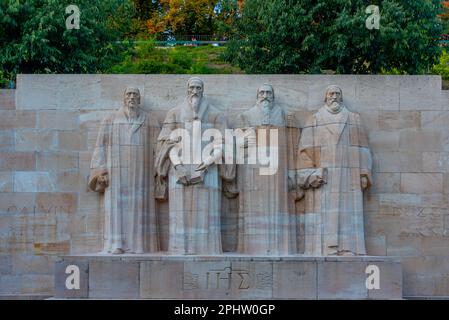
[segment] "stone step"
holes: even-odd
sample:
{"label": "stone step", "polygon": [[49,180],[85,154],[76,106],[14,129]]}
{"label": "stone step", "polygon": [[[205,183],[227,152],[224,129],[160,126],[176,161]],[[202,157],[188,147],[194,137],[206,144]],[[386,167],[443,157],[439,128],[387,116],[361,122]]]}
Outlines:
{"label": "stone step", "polygon": [[134,299],[303,299],[402,299],[402,269],[400,259],[395,257],[309,257],[301,256],[265,257],[234,255],[212,256],[176,256],[148,254],[144,255],[96,255],[66,256],[56,263],[55,286],[55,298]]}

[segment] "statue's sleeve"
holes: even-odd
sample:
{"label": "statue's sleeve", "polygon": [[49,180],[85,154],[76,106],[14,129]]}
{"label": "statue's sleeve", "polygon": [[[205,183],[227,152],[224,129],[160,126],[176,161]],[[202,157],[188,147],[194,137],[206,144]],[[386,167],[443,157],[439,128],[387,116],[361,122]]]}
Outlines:
{"label": "statue's sleeve", "polygon": [[110,139],[112,127],[112,120],[109,118],[107,118],[102,121],[93,153],[91,161],[90,170],[90,174],[88,183],[89,187],[92,191],[99,192],[104,192],[105,188],[100,185],[97,181],[100,176],[107,175],[109,176],[109,173],[107,165],[107,154],[108,148],[110,144]]}
{"label": "statue's sleeve", "polygon": [[155,198],[161,200],[165,200],[167,197],[168,184],[167,183],[167,177],[171,162],[170,161],[170,150],[175,144],[171,142],[170,137],[171,133],[176,127],[176,122],[175,115],[170,110],[165,119],[160,133],[157,139],[156,153],[154,165],[155,169]]}
{"label": "statue's sleeve", "polygon": [[355,125],[350,127],[354,130],[350,133],[351,137],[351,144],[359,147],[360,159],[360,173],[361,177],[366,177],[368,181],[368,187],[372,185],[372,159],[371,152],[369,146],[367,131],[366,130],[359,114],[355,114]]}
{"label": "statue's sleeve", "polygon": [[219,130],[221,134],[221,138],[217,140],[214,136],[213,145],[214,150],[211,155],[204,160],[204,163],[209,166],[215,163],[224,164],[223,154],[224,156],[223,150],[225,141],[224,136],[225,138],[225,133],[228,127],[227,119],[221,115],[217,115],[214,122],[214,127]]}
{"label": "statue's sleeve", "polygon": [[288,161],[288,176],[289,190],[296,189],[296,174],[299,167],[297,153],[298,155],[298,147],[300,135],[300,131],[296,119],[295,115],[292,113],[288,113],[286,117],[286,122],[287,126],[286,127],[287,139]]}
{"label": "statue's sleeve", "polygon": [[161,176],[163,177],[167,176],[170,164],[170,159],[169,157],[171,148],[175,145],[170,140],[171,133],[176,129],[176,121],[175,116],[170,110],[165,119],[160,133],[157,139],[156,153],[155,162],[155,171],[157,176]]}
{"label": "statue's sleeve", "polygon": [[235,123],[235,128],[244,128],[249,126],[248,122],[244,113],[240,113],[236,118]]}
{"label": "statue's sleeve", "polygon": [[176,127],[176,116],[174,111],[170,110],[167,114],[164,120],[161,131],[158,137],[158,142],[161,142],[169,140],[172,132]]}
{"label": "statue's sleeve", "polygon": [[315,138],[316,124],[313,116],[306,124],[302,130],[301,135],[299,141],[297,155],[298,155],[297,164],[297,173],[296,182],[298,186],[306,190],[309,186],[310,179],[312,175],[322,175],[320,164],[320,147],[315,144]]}
{"label": "statue's sleeve", "polygon": [[[225,155],[222,150],[221,155],[222,163],[219,167],[220,172],[220,176],[222,180],[223,193],[227,198],[232,199],[238,196],[239,192],[237,184],[237,167],[234,161],[231,163],[226,163]],[[223,137],[225,137],[225,131],[230,128],[229,123],[227,118],[223,117],[220,117],[217,119],[220,124],[220,130],[222,133]],[[235,155],[235,148],[233,143],[232,146],[232,151]],[[224,146],[225,140],[222,140],[223,148]]]}

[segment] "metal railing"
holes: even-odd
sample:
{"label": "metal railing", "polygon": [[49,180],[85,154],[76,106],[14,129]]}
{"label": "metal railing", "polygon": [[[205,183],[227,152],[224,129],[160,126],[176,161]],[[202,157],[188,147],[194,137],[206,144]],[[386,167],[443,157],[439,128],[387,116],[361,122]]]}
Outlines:
{"label": "metal railing", "polygon": [[156,44],[163,46],[190,45],[191,46],[206,45],[210,44],[215,45],[223,45],[229,40],[225,37],[220,37],[216,35],[186,35],[166,33],[167,34],[158,34],[156,37]]}

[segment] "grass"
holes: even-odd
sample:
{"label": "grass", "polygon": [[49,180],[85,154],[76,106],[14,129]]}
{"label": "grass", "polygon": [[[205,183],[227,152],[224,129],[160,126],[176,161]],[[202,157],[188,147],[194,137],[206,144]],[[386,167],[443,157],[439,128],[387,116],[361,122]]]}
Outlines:
{"label": "grass", "polygon": [[226,47],[202,46],[195,46],[157,47],[151,42],[147,42],[138,44],[123,54],[122,62],[113,66],[110,70],[111,73],[126,74],[150,74],[154,73],[165,74],[227,74],[244,73],[239,68],[231,65],[222,59],[222,55]]}

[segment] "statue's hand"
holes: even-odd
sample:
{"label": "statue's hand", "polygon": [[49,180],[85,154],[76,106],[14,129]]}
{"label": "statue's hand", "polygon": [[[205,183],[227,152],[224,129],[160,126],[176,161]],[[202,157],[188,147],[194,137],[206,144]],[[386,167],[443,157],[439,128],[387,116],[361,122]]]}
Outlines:
{"label": "statue's hand", "polygon": [[181,136],[176,136],[178,137],[174,137],[172,138],[171,136],[168,142],[171,144],[175,144],[180,142],[182,140]]}
{"label": "statue's hand", "polygon": [[361,188],[363,191],[367,189],[369,185],[368,180],[369,179],[365,176],[361,176]]}
{"label": "statue's hand", "polygon": [[208,166],[206,163],[202,162],[202,163],[198,165],[195,169],[195,171],[202,171],[207,170]]}
{"label": "statue's hand", "polygon": [[108,175],[109,174],[106,173],[102,174],[102,175],[98,177],[97,182],[103,189],[106,189],[108,187],[109,183]]}
{"label": "statue's hand", "polygon": [[291,190],[295,190],[297,186],[297,181],[296,172],[291,170],[291,171],[288,172],[288,190],[291,191]]}
{"label": "statue's hand", "polygon": [[177,178],[177,182],[184,185],[189,185],[189,179],[190,181],[189,175],[187,171],[183,165],[176,165],[175,168],[175,173]]}
{"label": "statue's hand", "polygon": [[296,189],[296,196],[295,200],[298,201],[302,200],[304,198],[305,194],[305,193],[304,189],[303,189],[299,187],[297,188]]}
{"label": "statue's hand", "polygon": [[309,179],[309,183],[312,188],[320,188],[325,182],[323,178],[321,176],[317,175],[311,175]]}

